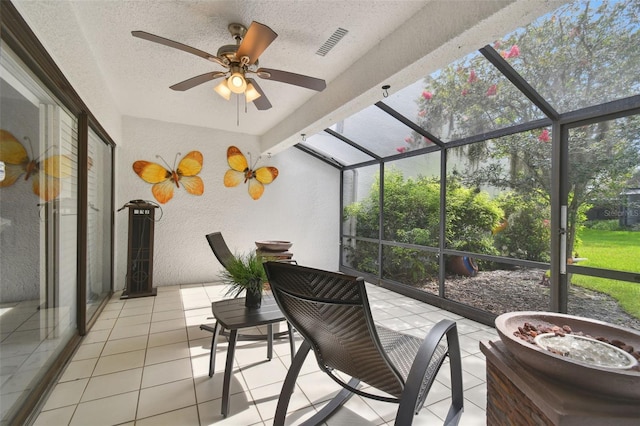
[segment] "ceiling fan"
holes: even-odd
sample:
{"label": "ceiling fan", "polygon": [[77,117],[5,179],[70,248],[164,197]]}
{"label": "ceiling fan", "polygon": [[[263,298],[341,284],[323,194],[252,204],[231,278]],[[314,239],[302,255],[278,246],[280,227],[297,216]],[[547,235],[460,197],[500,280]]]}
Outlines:
{"label": "ceiling fan", "polygon": [[247,102],[253,102],[258,110],[266,110],[271,108],[271,104],[262,90],[255,80],[246,76],[254,74],[261,78],[290,84],[322,92],[326,87],[326,82],[321,79],[285,71],[267,68],[258,68],[258,58],[275,39],[278,35],[266,25],[253,21],[248,29],[241,24],[233,23],[228,26],[229,31],[237,44],[220,46],[215,56],[206,52],[172,40],[142,31],[132,31],[133,36],[181,50],[203,58],[224,67],[227,71],[215,71],[196,76],[170,86],[173,90],[184,91],[209,81],[224,77],[223,81],[215,87],[215,92],[229,101],[231,93],[244,94]]}

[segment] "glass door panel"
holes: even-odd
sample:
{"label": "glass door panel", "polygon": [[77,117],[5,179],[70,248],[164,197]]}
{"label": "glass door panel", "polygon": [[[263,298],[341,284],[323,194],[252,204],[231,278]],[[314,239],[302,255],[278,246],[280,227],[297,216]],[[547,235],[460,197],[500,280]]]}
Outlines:
{"label": "glass door panel", "polygon": [[88,193],[87,224],[87,245],[86,310],[86,317],[89,321],[100,304],[110,293],[112,286],[112,262],[111,258],[112,246],[112,210],[112,150],[111,146],[102,141],[96,133],[90,128],[88,142]]}
{"label": "glass door panel", "polygon": [[2,424],[9,423],[19,408],[41,381],[58,356],[77,332],[77,235],[78,177],[77,156],[78,148],[76,119],[67,113],[7,47],[3,44],[0,54],[0,148],[0,245],[0,320],[1,338],[0,363],[2,367],[1,406]]}

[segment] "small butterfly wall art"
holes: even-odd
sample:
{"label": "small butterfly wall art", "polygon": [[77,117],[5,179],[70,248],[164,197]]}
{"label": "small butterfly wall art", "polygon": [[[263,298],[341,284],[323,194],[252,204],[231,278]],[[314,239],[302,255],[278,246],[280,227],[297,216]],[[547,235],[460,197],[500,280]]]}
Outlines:
{"label": "small butterfly wall art", "polygon": [[251,168],[243,153],[236,146],[230,146],[227,150],[227,161],[230,167],[224,175],[224,185],[227,187],[234,187],[240,184],[241,182],[248,183],[248,190],[249,194],[254,200],[258,200],[262,195],[264,191],[264,185],[272,182],[278,177],[278,168],[266,166],[255,169],[255,163]]}
{"label": "small butterfly wall art", "polygon": [[[60,195],[62,184],[60,180],[72,176],[73,164],[71,158],[65,155],[52,155],[43,160],[37,159],[30,159],[26,149],[10,132],[0,129],[0,161],[5,162],[5,178],[0,183],[0,187],[8,187],[14,184],[22,174],[26,174],[24,180],[32,179],[32,191],[44,201],[50,201],[55,199]],[[26,141],[30,143],[29,139],[25,137]],[[39,173],[43,171],[43,176]],[[33,151],[30,145],[31,153]]]}
{"label": "small butterfly wall art", "polygon": [[[152,184],[152,193],[157,201],[162,204],[166,203],[173,198],[174,192],[174,186],[179,189],[181,184],[188,193],[199,196],[204,193],[204,184],[201,178],[197,174],[201,171],[203,164],[203,155],[198,151],[191,151],[185,155],[175,169],[175,161],[172,169],[161,156],[155,156],[164,162],[167,168],[157,163],[141,160],[134,162],[132,167],[135,173],[146,182]],[[176,160],[181,153],[176,154]]]}

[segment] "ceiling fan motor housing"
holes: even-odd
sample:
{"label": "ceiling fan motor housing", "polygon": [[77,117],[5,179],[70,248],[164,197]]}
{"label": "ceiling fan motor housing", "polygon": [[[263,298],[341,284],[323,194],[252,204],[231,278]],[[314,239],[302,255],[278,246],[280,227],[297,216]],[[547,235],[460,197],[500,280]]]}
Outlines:
{"label": "ceiling fan motor housing", "polygon": [[224,45],[219,48],[216,56],[226,59],[230,64],[236,62],[240,62],[240,58],[236,58],[236,54],[241,42],[246,34],[247,28],[241,24],[236,23],[232,23],[228,25],[228,29],[230,33],[236,42],[235,44]]}
{"label": "ceiling fan motor housing", "polygon": [[[224,60],[228,61],[228,64],[240,64],[242,58],[238,58],[236,54],[238,49],[238,45],[222,45],[218,50],[216,56]],[[253,69],[257,68],[259,66],[259,62],[257,59],[253,64],[247,67]]]}

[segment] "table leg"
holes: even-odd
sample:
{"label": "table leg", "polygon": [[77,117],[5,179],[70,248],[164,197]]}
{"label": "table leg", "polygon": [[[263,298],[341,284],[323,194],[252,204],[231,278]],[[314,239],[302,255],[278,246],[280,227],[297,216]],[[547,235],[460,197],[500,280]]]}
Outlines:
{"label": "table leg", "polygon": [[235,329],[230,331],[230,337],[227,352],[227,357],[224,375],[222,401],[221,413],[225,418],[229,411],[229,401],[230,385],[231,375],[233,370],[233,366],[235,347],[236,346],[238,330]]}
{"label": "table leg", "polygon": [[267,342],[268,340],[267,356],[268,360],[272,360],[273,348],[273,324],[268,324],[267,327]]}

